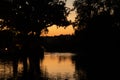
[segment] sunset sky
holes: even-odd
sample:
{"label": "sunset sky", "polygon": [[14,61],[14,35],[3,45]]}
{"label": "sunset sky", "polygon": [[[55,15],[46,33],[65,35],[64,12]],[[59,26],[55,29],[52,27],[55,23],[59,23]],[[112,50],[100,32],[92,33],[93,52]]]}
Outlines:
{"label": "sunset sky", "polygon": [[[47,34],[43,33],[42,32],[41,36],[53,36],[66,35],[66,34],[69,35],[70,33],[70,35],[74,34],[74,30],[72,26],[73,25],[70,25],[65,28],[61,26],[62,27],[56,27],[58,26],[54,25],[50,27],[48,27],[49,32]],[[73,11],[69,14],[68,19],[69,20],[74,21],[75,19],[75,15],[76,17],[75,11]],[[73,6],[73,1],[75,0],[67,0],[66,6],[72,9],[73,8],[72,4]]]}

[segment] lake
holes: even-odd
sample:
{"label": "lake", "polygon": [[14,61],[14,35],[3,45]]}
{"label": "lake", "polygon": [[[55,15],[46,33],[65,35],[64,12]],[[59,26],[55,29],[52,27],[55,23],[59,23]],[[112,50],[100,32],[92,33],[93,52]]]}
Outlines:
{"label": "lake", "polygon": [[[40,69],[40,73],[39,77],[40,76],[46,80],[78,80],[82,79],[86,80],[86,73],[80,62],[79,55],[78,57],[75,53],[65,52],[66,53],[62,52],[45,52],[44,54],[44,58],[42,59],[40,59],[39,63]],[[22,80],[24,79],[23,76],[24,70],[23,70],[24,68],[23,61],[20,59],[19,58],[16,65],[15,61],[6,59],[0,59],[0,80],[9,80],[13,79]],[[30,66],[29,58],[27,58],[28,69],[26,70],[30,69],[30,68],[29,64]],[[27,75],[28,72],[28,70],[26,74],[24,74],[24,76],[30,77],[29,76],[31,75]],[[33,80],[38,80],[41,78],[36,78]],[[36,72],[34,70],[34,72],[36,76]],[[26,78],[28,79],[30,78]]]}

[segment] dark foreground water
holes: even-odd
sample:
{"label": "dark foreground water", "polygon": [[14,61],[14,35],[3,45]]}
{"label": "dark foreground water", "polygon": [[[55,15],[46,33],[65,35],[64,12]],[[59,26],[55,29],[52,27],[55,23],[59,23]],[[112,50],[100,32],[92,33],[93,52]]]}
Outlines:
{"label": "dark foreground water", "polygon": [[[39,75],[38,73],[34,71],[32,73],[36,76],[32,79],[35,80],[42,80],[40,79],[47,80],[87,80],[86,76],[86,72],[82,66],[80,62],[79,55],[78,57],[75,53],[71,53],[67,52],[69,53],[57,52],[46,52],[45,51],[44,56],[41,60],[40,58],[39,65],[40,71]],[[0,62],[0,80],[28,80],[26,79],[32,80],[30,73],[29,75],[30,71],[30,63],[29,58],[25,59],[27,60],[27,70],[25,73],[24,69],[25,69],[23,64],[24,64],[23,60],[22,59],[18,59],[17,63],[16,64],[15,60],[11,59],[2,59],[1,57]],[[32,65],[34,65],[33,63]],[[35,68],[34,66],[33,68]],[[37,78],[38,77],[40,78]]]}

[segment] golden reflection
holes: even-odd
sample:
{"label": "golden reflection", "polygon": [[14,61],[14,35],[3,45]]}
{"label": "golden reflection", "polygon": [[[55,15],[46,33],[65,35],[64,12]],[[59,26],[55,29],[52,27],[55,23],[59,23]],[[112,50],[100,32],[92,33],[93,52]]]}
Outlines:
{"label": "golden reflection", "polygon": [[23,71],[23,64],[20,60],[18,63],[18,70],[16,70],[20,73],[24,72]]}
{"label": "golden reflection", "polygon": [[7,77],[11,77],[13,73],[12,70],[13,72],[12,63],[13,62],[7,62],[9,63],[0,61],[0,79]]}
{"label": "golden reflection", "polygon": [[71,60],[71,56],[73,55],[67,55],[67,53],[60,54],[54,53],[56,54],[46,54],[44,57],[44,59],[42,63],[41,62],[41,66],[44,72],[45,70],[48,74],[48,77],[52,78],[51,77],[51,76],[55,78],[56,77],[58,76],[58,73],[60,77],[61,76],[63,78],[67,77],[65,75],[69,76],[69,77],[73,78],[73,75],[75,71],[75,64],[74,66]]}
{"label": "golden reflection", "polygon": [[[13,71],[13,61],[0,60],[0,80],[2,79],[3,80],[3,79],[6,80],[9,78],[13,77],[14,72]],[[22,62],[18,61],[18,68],[16,65],[18,73],[19,74],[21,74],[23,71],[23,66]]]}

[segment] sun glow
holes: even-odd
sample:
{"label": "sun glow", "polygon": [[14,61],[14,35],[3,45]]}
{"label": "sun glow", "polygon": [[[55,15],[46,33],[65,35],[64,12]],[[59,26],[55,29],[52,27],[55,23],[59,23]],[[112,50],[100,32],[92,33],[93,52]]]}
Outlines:
{"label": "sun glow", "polygon": [[48,27],[48,33],[42,32],[41,36],[53,36],[66,35],[73,35],[74,34],[74,30],[72,26],[72,25],[67,26],[69,27],[59,27],[55,25],[54,25],[50,27]]}
{"label": "sun glow", "polygon": [[[66,28],[61,26],[62,27],[59,27],[55,25],[51,26],[47,28],[48,30],[48,32],[47,33],[43,31],[42,32],[41,36],[53,36],[66,35],[70,35],[74,34],[74,30],[75,31],[72,25],[67,26]],[[67,18],[69,21],[74,22],[75,20],[76,15],[75,11],[71,11]],[[68,8],[73,9],[73,1],[75,0],[67,0],[66,7],[70,7]]]}

